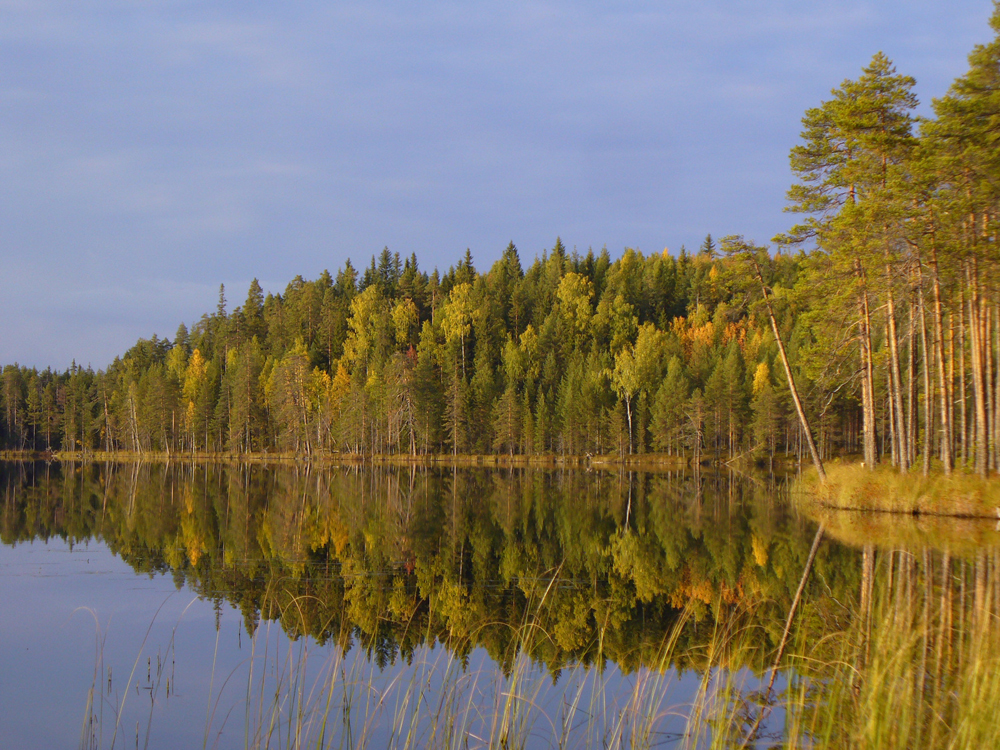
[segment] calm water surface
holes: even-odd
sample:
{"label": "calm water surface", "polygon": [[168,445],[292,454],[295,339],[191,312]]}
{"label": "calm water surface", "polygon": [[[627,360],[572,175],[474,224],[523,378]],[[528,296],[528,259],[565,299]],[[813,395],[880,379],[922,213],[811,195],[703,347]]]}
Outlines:
{"label": "calm water surface", "polygon": [[[782,482],[736,475],[401,469],[308,469],[208,466],[7,464],[0,469],[4,498],[0,526],[0,736],[3,747],[287,747],[486,746],[505,737],[510,747],[708,745],[721,716],[736,733],[751,727],[818,524],[791,509]],[[964,603],[994,612],[1000,589],[992,576],[997,532],[993,525],[913,526],[890,534],[878,519],[829,517],[795,622],[789,656],[829,657],[826,635],[872,613],[873,602],[922,595],[964,618]],[[748,745],[770,747],[790,731],[785,709],[769,710]],[[809,684],[810,668],[784,671],[775,684],[775,697]]]}

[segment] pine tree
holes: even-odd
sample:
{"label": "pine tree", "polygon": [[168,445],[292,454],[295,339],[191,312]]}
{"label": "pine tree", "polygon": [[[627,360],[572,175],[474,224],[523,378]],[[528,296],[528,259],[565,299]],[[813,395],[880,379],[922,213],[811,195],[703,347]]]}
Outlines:
{"label": "pine tree", "polygon": [[[996,124],[1000,118],[1000,7],[996,3],[989,23],[996,36],[990,43],[977,46],[969,56],[969,71],[954,82],[947,95],[933,102],[936,119],[924,123],[921,132],[928,194],[925,244],[930,255],[934,305],[933,314],[942,432],[942,457],[947,471],[953,430],[948,420],[958,408],[959,450],[963,456],[972,453],[976,472],[984,476],[1000,462],[1000,377],[995,370],[996,349],[990,330],[996,327],[998,301],[991,278],[996,270],[995,254],[997,206],[1000,190],[995,179],[1000,162],[997,152]],[[959,324],[958,337],[949,325],[949,376],[945,378],[944,286],[954,287],[948,319]],[[966,406],[966,372],[970,377],[973,403],[970,415]],[[956,355],[960,377],[956,384],[953,378]],[[955,338],[961,339],[957,352],[954,348]],[[968,430],[964,424],[970,416],[972,424]]]}
{"label": "pine tree", "polygon": [[793,228],[789,235],[777,238],[782,243],[814,241],[829,255],[835,273],[852,274],[859,343],[866,465],[873,466],[876,458],[872,313],[872,273],[883,270],[887,338],[890,350],[888,374],[890,398],[894,407],[891,427],[896,447],[894,454],[906,469],[906,452],[894,293],[894,270],[901,242],[898,224],[905,214],[906,191],[902,187],[907,162],[913,150],[912,111],[916,105],[912,78],[897,74],[889,59],[878,52],[857,81],[845,81],[822,106],[808,110],[803,120],[803,144],[792,149],[790,165],[801,181],[788,190],[789,210],[812,215],[803,223]]}

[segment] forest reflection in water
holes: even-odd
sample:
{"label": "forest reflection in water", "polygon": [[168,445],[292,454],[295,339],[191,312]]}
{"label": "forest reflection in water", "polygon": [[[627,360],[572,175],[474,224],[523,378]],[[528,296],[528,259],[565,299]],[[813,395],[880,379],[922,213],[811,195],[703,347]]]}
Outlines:
{"label": "forest reflection in water", "polygon": [[[782,663],[781,695],[762,695],[815,534],[817,524],[792,510],[785,486],[771,478],[721,474],[396,468],[298,469],[178,464],[6,465],[0,537],[5,544],[60,537],[73,544],[99,539],[138,573],[165,573],[203,598],[239,609],[248,635],[273,621],[289,636],[365,656],[376,670],[423,661],[430,646],[445,646],[448,679],[438,674],[438,689],[475,663],[496,664],[509,699],[512,680],[547,677],[578,693],[574,710],[592,716],[578,687],[590,667],[645,685],[645,694],[621,698],[633,719],[617,713],[608,726],[586,725],[598,747],[621,743],[641,745],[640,736],[689,744],[757,743],[765,735],[820,745],[934,746],[960,738],[990,741],[990,702],[1000,698],[1000,652],[996,631],[1000,583],[995,529],[979,524],[921,530],[905,521],[822,519],[829,532],[818,548]],[[697,676],[675,707],[656,702],[670,674]],[[517,731],[495,689],[484,733]],[[520,727],[524,737],[553,733],[563,741],[551,711],[567,712],[565,695],[548,708],[546,729]],[[659,714],[686,714],[642,730],[643,718]],[[428,740],[427,718],[413,716],[422,743]],[[459,746],[454,732],[466,725],[452,717],[450,739],[439,744]],[[461,704],[453,681],[449,701]],[[536,692],[525,704],[544,704]],[[396,738],[417,740],[401,728]]]}

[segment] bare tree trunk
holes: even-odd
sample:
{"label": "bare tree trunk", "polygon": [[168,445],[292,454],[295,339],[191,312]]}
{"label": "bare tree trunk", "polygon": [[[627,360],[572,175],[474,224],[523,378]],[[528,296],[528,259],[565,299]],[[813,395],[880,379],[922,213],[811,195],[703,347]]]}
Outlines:
{"label": "bare tree trunk", "polygon": [[[103,399],[102,397],[105,422],[105,447],[108,452],[111,452],[111,446],[113,445],[112,428],[108,407],[106,393],[103,393]],[[49,441],[49,432],[48,419],[46,422],[46,444],[48,449]]]}
{"label": "bare tree trunk", "polygon": [[626,394],[625,398],[626,404],[629,436],[628,445],[629,450],[628,453],[630,457],[633,453],[632,430],[633,432],[632,421],[631,398],[629,394]]}
{"label": "bare tree trunk", "polygon": [[861,295],[859,301],[860,325],[860,344],[862,375],[863,432],[864,444],[864,463],[871,471],[875,468],[878,458],[875,405],[874,398],[874,376],[872,356],[870,313],[864,273],[859,260],[855,259],[855,269],[862,286]]}
{"label": "bare tree trunk", "polygon": [[899,448],[899,440],[897,432],[897,419],[894,388],[894,380],[891,364],[887,369],[887,391],[886,400],[888,411],[889,432],[890,444],[890,460],[893,467],[900,467]]}
{"label": "bare tree trunk", "polygon": [[[932,234],[931,249],[932,276],[934,299],[934,334],[935,354],[938,365],[938,383],[941,414],[941,458],[945,475],[950,475],[953,465],[953,423],[951,393],[951,385],[954,379],[946,379],[945,366],[942,307],[936,241]],[[953,341],[953,329],[950,325],[950,331]],[[929,355],[925,347],[925,359]],[[928,430],[930,424],[928,419]]]}
{"label": "bare tree trunk", "polygon": [[915,366],[916,351],[915,320],[916,315],[914,298],[911,291],[909,307],[909,318],[907,340],[907,354],[906,361],[907,377],[907,397],[906,401],[907,409],[907,430],[908,462],[911,467],[916,460],[917,426],[916,412],[917,406]]}
{"label": "bare tree trunk", "polygon": [[[968,439],[969,432],[968,428],[967,381],[965,357],[966,345],[965,308],[964,292],[960,292],[959,305],[959,346],[958,350],[961,421],[961,457],[963,468],[968,465],[969,452]],[[953,372],[955,357],[952,353],[950,375],[955,376]],[[950,315],[952,332],[953,335],[953,314]],[[955,343],[952,336],[951,347]]]}
{"label": "bare tree trunk", "polygon": [[[778,346],[779,352],[798,417],[811,454],[812,460],[821,482],[826,482],[826,473],[816,448],[808,421],[800,400],[781,335],[778,327],[759,265],[756,259],[751,255],[756,276],[759,283],[766,306],[770,323]],[[822,532],[822,525],[817,540]]]}
{"label": "bare tree trunk", "polygon": [[895,417],[895,443],[898,465],[902,473],[906,473],[909,467],[906,424],[903,407],[902,384],[894,298],[892,287],[892,267],[887,263],[886,267],[887,293],[887,336],[889,341],[890,355],[890,396],[893,402],[893,413]]}
{"label": "bare tree trunk", "polygon": [[982,345],[982,357],[984,365],[984,387],[986,407],[987,423],[986,439],[987,447],[987,464],[988,470],[996,470],[995,451],[995,441],[993,435],[995,428],[995,403],[993,385],[993,334],[992,315],[985,296],[982,296],[980,306],[980,313],[983,330],[981,341]]}
{"label": "bare tree trunk", "polygon": [[992,415],[992,423],[993,431],[991,435],[993,466],[994,470],[1000,468],[1000,365],[996,358],[1000,349],[998,342],[1000,335],[1000,307],[994,303],[994,315],[990,317],[993,321],[993,334],[990,338],[990,344],[991,350],[989,356],[992,371],[993,385],[991,390],[993,406]]}
{"label": "bare tree trunk", "polygon": [[975,472],[986,477],[988,470],[986,443],[987,437],[987,430],[984,373],[982,357],[982,330],[979,313],[980,301],[978,291],[978,276],[975,266],[975,257],[970,264],[966,265],[967,282],[970,290],[970,297],[968,306],[971,352],[971,360],[975,416]]}
{"label": "bare tree trunk", "polygon": [[[925,433],[923,451],[923,475],[928,476],[934,442],[933,438],[934,428],[933,403],[930,372],[930,366],[931,354],[928,349],[927,342],[927,329],[922,284],[918,288],[918,300],[920,316],[920,329],[922,360],[923,384],[924,389]],[[945,466],[945,475],[950,474],[950,467],[944,457],[946,440],[942,438],[942,459]],[[946,416],[942,423],[943,430],[946,434]]]}

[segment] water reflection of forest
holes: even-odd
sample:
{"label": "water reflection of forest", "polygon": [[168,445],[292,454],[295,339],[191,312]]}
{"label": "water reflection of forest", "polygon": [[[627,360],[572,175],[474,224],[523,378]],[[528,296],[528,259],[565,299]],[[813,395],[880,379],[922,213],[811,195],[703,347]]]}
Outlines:
{"label": "water reflection of forest", "polygon": [[[440,641],[461,655],[479,645],[503,665],[522,646],[555,673],[568,664],[611,660],[626,670],[657,663],[664,643],[685,611],[672,666],[697,668],[705,663],[716,625],[753,614],[742,658],[756,671],[769,667],[812,542],[816,525],[794,513],[773,480],[738,475],[517,470],[343,469],[327,471],[198,465],[100,464],[75,465],[9,464],[0,473],[4,495],[0,531],[4,544],[59,536],[73,543],[99,538],[138,572],[167,573],[202,596],[240,608],[251,631],[262,618],[279,620],[288,633],[363,645],[382,663],[410,654],[419,644]],[[811,642],[863,602],[872,583],[872,551],[826,541],[821,545],[797,620]],[[970,592],[975,586],[974,561],[970,561]],[[941,580],[941,562],[929,568]]]}
{"label": "water reflection of forest", "polygon": [[[769,603],[757,613],[771,615],[777,635],[812,539],[809,524],[793,518],[770,485],[716,475],[510,471],[351,469],[325,472],[249,467],[90,464],[85,466],[18,465],[7,470],[0,532],[5,543],[59,535],[74,543],[98,537],[139,572],[168,572],[204,597],[229,601],[241,609],[251,629],[260,617],[279,619],[289,633],[361,641],[386,658],[434,638],[461,650],[480,644],[501,660],[526,621],[539,625],[532,655],[555,668],[574,660],[589,662],[600,653],[629,669],[654,656],[685,605],[694,613],[684,635],[692,644],[712,633],[708,623],[749,601]],[[835,586],[856,587],[859,569],[854,552],[830,545],[818,564]]]}

